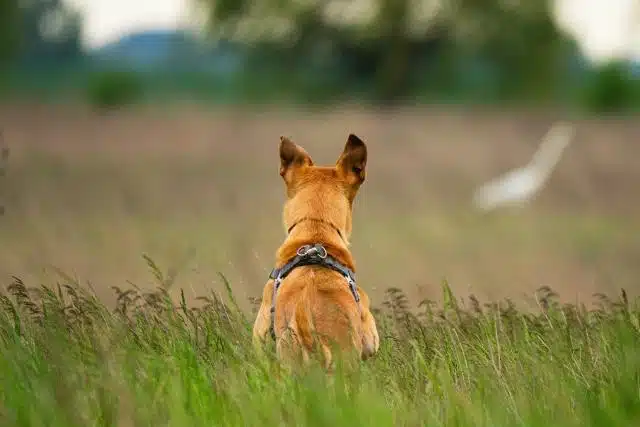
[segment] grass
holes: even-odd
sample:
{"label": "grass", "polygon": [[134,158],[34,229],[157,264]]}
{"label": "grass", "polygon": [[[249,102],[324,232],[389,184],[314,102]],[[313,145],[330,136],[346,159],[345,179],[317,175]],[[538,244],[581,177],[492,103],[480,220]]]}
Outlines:
{"label": "grass", "polygon": [[251,318],[238,308],[229,285],[225,296],[214,293],[199,299],[197,306],[188,306],[184,299],[173,302],[166,289],[174,284],[147,258],[159,286],[153,291],[115,289],[118,304],[110,311],[90,291],[67,278],[54,287],[29,288],[17,277],[0,297],[0,424],[22,426],[217,426],[291,425],[436,426],[629,426],[640,421],[640,304],[629,300],[624,289],[618,301],[597,294],[597,308],[589,311],[583,306],[559,305],[552,290],[544,287],[537,292],[538,313],[518,312],[509,301],[483,305],[474,297],[459,302],[443,282],[443,304],[423,300],[416,315],[400,289],[387,289],[383,303],[375,312],[381,336],[380,354],[351,372],[339,370],[333,379],[327,379],[316,366],[304,373],[287,374],[269,352],[259,357],[250,346]]}

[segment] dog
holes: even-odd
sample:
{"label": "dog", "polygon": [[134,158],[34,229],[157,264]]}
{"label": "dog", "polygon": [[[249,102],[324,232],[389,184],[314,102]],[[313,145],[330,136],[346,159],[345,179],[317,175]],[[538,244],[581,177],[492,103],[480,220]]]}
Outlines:
{"label": "dog", "polygon": [[370,300],[366,293],[355,281],[355,264],[349,249],[349,240],[352,229],[352,214],[353,202],[366,174],[367,148],[364,142],[354,134],[349,134],[345,147],[334,166],[316,166],[305,149],[285,137],[281,137],[279,146],[280,174],[285,183],[287,199],[283,210],[283,221],[286,237],[276,254],[276,265],[263,289],[262,299],[253,327],[253,342],[262,349],[270,333],[276,344],[276,357],[281,360],[309,362],[312,355],[322,355],[325,368],[331,371],[334,365],[336,349],[351,351],[355,359],[366,360],[379,350],[379,336],[375,320],[370,310]]}

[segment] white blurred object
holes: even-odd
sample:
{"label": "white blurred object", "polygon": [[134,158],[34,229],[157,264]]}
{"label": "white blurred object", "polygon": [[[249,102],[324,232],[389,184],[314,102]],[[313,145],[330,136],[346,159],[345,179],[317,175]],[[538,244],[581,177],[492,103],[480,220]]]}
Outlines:
{"label": "white blurred object", "polygon": [[542,188],[575,134],[575,129],[570,123],[558,122],[552,126],[543,139],[532,159],[526,166],[511,171],[483,185],[474,192],[473,203],[476,208],[486,212],[502,206],[523,206],[530,201]]}
{"label": "white blurred object", "polygon": [[640,0],[554,0],[554,14],[557,25],[570,36],[575,38],[582,52],[591,62],[601,64],[616,59],[625,59],[633,61],[640,61]]}

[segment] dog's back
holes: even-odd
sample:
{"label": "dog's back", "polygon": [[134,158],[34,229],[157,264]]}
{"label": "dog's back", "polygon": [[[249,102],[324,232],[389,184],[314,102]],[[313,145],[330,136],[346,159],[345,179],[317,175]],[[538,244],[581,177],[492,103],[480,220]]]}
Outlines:
{"label": "dog's back", "polygon": [[282,292],[276,301],[275,322],[276,336],[286,337],[286,339],[278,341],[278,351],[284,354],[283,348],[294,345],[303,351],[301,355],[305,360],[314,349],[321,349],[327,364],[331,364],[331,349],[335,346],[344,349],[353,348],[358,356],[362,354],[363,328],[359,307],[350,293],[344,288],[343,279],[338,273],[318,266],[300,267],[281,284]]}

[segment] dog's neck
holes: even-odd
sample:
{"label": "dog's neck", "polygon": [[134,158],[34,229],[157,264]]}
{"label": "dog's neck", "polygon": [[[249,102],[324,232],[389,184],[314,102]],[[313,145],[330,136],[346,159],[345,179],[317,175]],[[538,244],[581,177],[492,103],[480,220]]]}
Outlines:
{"label": "dog's neck", "polygon": [[355,264],[348,248],[348,244],[341,231],[330,223],[320,219],[305,217],[295,222],[289,228],[287,237],[276,253],[277,262],[277,266],[283,265],[291,259],[296,256],[297,250],[302,246],[309,244],[322,243],[329,254],[338,261],[355,272]]}

